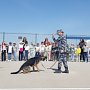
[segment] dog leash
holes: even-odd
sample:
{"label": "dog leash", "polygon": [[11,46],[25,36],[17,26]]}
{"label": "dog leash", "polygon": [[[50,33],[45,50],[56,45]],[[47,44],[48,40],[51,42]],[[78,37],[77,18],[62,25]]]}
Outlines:
{"label": "dog leash", "polygon": [[44,65],[43,66],[42,62],[40,62],[42,66],[46,69]]}
{"label": "dog leash", "polygon": [[56,64],[57,60],[56,60],[52,66],[49,68],[51,68]]}

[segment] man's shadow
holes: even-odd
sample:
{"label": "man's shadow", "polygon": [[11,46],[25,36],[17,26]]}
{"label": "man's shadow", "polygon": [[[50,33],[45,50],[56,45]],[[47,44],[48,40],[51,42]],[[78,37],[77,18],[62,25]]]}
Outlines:
{"label": "man's shadow", "polygon": [[46,69],[50,69],[54,71],[55,72],[57,72],[59,70],[55,68],[48,68]]}

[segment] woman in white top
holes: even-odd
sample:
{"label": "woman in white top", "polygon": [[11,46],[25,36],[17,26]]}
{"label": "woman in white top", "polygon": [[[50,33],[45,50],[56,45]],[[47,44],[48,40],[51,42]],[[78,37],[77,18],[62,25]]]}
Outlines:
{"label": "woman in white top", "polygon": [[19,47],[19,61],[22,61],[23,57],[23,51],[24,43],[21,41],[20,40]]}

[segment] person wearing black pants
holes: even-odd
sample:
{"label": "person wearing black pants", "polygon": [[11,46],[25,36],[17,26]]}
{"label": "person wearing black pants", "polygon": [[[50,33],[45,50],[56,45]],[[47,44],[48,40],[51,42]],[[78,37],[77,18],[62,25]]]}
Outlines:
{"label": "person wearing black pants", "polygon": [[80,57],[80,61],[84,60],[83,61],[85,60],[84,55],[84,50],[83,46],[84,46],[86,42],[85,43],[84,39],[81,39],[79,45],[81,49]]}
{"label": "person wearing black pants", "polygon": [[23,57],[23,50],[22,53],[20,50],[19,53],[19,61],[22,61]]}
{"label": "person wearing black pants", "polygon": [[82,61],[87,62],[88,62],[88,49],[87,44],[83,46],[84,50],[83,54],[84,52],[84,60]]}
{"label": "person wearing black pants", "polygon": [[5,42],[2,42],[1,49],[2,53],[1,51],[1,61],[6,61],[6,46]]}
{"label": "person wearing black pants", "polygon": [[80,59],[80,63],[83,59],[83,62],[85,60],[84,55],[83,49],[81,48]]}
{"label": "person wearing black pants", "polygon": [[4,61],[6,61],[6,50],[2,50],[1,56],[1,60]]}

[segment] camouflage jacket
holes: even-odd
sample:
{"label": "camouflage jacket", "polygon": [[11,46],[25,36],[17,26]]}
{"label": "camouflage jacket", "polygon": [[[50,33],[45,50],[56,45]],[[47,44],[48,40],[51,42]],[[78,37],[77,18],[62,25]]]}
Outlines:
{"label": "camouflage jacket", "polygon": [[54,42],[56,42],[58,47],[59,52],[62,53],[66,53],[67,47],[66,37],[64,36],[60,36],[56,39],[53,37]]}

